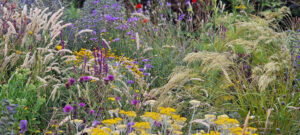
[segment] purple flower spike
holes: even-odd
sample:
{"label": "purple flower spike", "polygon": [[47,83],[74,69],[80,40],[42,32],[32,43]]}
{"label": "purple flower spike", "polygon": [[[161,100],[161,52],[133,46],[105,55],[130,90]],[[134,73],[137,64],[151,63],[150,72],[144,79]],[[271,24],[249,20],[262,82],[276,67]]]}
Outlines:
{"label": "purple flower spike", "polygon": [[71,112],[73,109],[74,108],[70,105],[66,105],[63,109],[64,112],[67,113]]}
{"label": "purple flower spike", "polygon": [[143,73],[144,76],[150,76],[150,73]]}
{"label": "purple flower spike", "polygon": [[148,69],[152,69],[150,68],[154,67],[149,64],[145,64],[145,67]]}
{"label": "purple flower spike", "polygon": [[27,131],[27,120],[21,120],[20,123],[19,127],[20,125],[20,133],[23,134]]}

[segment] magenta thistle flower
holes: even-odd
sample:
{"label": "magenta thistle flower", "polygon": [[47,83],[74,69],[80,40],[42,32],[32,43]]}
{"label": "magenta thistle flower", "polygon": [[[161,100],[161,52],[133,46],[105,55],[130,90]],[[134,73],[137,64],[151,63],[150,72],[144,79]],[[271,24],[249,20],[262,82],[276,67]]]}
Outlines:
{"label": "magenta thistle flower", "polygon": [[135,99],[131,101],[131,104],[136,105],[137,105],[139,101]]}
{"label": "magenta thistle flower", "polygon": [[69,78],[69,82],[72,86],[76,81],[74,78]]}
{"label": "magenta thistle flower", "polygon": [[82,82],[87,82],[91,80],[91,77],[89,76],[84,76],[80,77],[79,81]]}
{"label": "magenta thistle flower", "polygon": [[79,104],[80,107],[84,107],[85,105],[86,104],[82,102],[80,103]]}
{"label": "magenta thistle flower", "polygon": [[92,115],[96,112],[93,110],[91,110],[89,111],[90,115]]}
{"label": "magenta thistle flower", "polygon": [[63,109],[64,112],[67,113],[71,112],[73,109],[74,108],[70,105],[66,105]]}
{"label": "magenta thistle flower", "polygon": [[106,78],[107,81],[114,81],[114,75],[108,75]]}
{"label": "magenta thistle flower", "polygon": [[118,95],[117,97],[116,95],[115,100],[120,101],[121,99]]}

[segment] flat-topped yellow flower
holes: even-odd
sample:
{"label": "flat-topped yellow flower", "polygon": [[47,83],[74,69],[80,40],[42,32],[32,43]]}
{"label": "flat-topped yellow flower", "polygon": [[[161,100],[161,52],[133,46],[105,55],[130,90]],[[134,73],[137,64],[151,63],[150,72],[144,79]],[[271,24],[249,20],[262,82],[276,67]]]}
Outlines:
{"label": "flat-topped yellow flower", "polygon": [[148,122],[136,122],[135,125],[132,126],[138,130],[146,130],[151,128],[150,123]]}
{"label": "flat-topped yellow flower", "polygon": [[177,111],[173,108],[167,107],[168,108],[160,107],[157,109],[160,110],[160,113],[163,114],[170,116],[176,112]]}
{"label": "flat-topped yellow flower", "polygon": [[160,122],[162,118],[161,117],[159,113],[155,112],[145,112],[145,114],[141,116],[142,118],[147,119],[151,119],[158,122],[159,120]]}

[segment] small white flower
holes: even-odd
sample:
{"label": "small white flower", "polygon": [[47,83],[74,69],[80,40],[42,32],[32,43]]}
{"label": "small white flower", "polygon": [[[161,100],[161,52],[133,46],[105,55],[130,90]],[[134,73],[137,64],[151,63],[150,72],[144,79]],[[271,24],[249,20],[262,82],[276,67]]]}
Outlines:
{"label": "small white flower", "polygon": [[193,104],[193,107],[197,107],[200,106],[200,101],[196,100],[192,100],[189,102],[192,106]]}

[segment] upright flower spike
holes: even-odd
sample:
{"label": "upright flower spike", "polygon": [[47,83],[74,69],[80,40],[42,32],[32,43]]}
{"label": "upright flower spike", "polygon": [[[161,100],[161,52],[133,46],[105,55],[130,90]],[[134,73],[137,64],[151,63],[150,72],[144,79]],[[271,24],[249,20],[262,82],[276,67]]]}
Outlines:
{"label": "upright flower spike", "polygon": [[21,120],[20,123],[19,127],[20,125],[20,133],[23,134],[27,131],[27,120]]}

